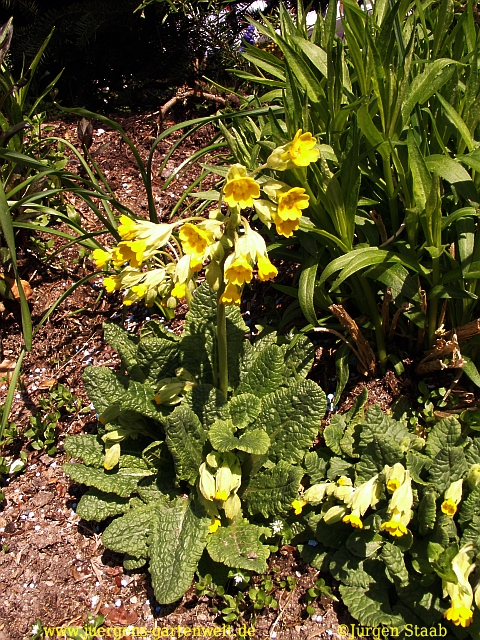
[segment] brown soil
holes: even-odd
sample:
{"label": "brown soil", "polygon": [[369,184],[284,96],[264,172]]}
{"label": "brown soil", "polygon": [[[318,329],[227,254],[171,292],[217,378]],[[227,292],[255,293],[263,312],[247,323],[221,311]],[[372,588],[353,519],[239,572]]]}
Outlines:
{"label": "brown soil", "polygon": [[[104,550],[99,527],[81,520],[74,512],[83,488],[74,484],[62,473],[64,437],[68,434],[96,431],[94,411],[81,414],[62,416],[58,425],[57,452],[53,457],[34,450],[22,438],[5,448],[1,453],[11,461],[19,458],[21,443],[29,456],[24,473],[8,477],[4,489],[5,499],[0,508],[0,601],[0,640],[19,640],[32,636],[32,625],[40,621],[45,627],[82,625],[88,615],[102,614],[109,627],[205,627],[223,624],[220,616],[212,611],[212,600],[195,596],[194,587],[175,605],[161,607],[155,602],[148,574],[123,571],[121,558]],[[39,399],[46,396],[57,383],[65,385],[89,408],[89,402],[82,384],[82,372],[87,365],[119,366],[118,357],[103,339],[102,323],[106,320],[114,320],[136,331],[149,313],[144,308],[132,307],[124,313],[118,295],[107,296],[101,292],[101,278],[97,276],[78,288],[64,301],[36,335],[32,351],[25,358],[21,382],[17,390],[10,418],[22,433],[27,427],[29,417],[37,412]],[[336,638],[339,622],[350,622],[343,607],[323,597],[315,603],[316,615],[308,618],[301,600],[320,574],[300,560],[292,547],[283,547],[271,560],[279,568],[275,578],[295,574],[297,583],[293,592],[276,588],[275,596],[279,602],[279,610],[262,610],[253,621],[250,613],[233,626],[238,630],[245,624],[256,629],[252,637],[286,640],[304,638]],[[19,235],[21,277],[29,282],[34,291],[30,303],[34,323],[38,323],[41,317],[70,285],[93,271],[93,265],[73,248],[61,253],[53,263],[47,260],[38,243],[47,239],[47,234],[36,234],[37,245],[25,236]],[[102,124],[95,123],[94,143],[91,150],[119,199],[127,204],[139,215],[146,214],[146,198],[134,159],[118,134]],[[163,192],[162,185],[166,176],[194,151],[210,139],[212,131],[203,130],[178,149],[162,177],[157,172],[163,155],[180,134],[176,134],[160,147],[153,171],[155,197],[161,217],[166,220],[175,202],[200,171],[195,166]],[[3,363],[9,361],[14,366],[22,345],[19,308],[16,300],[3,300],[0,332]],[[138,147],[145,157],[156,134],[155,119],[145,116],[118,119]],[[385,378],[369,382],[370,403],[377,401],[386,409],[400,393],[398,381],[392,373]],[[334,369],[327,344],[317,350],[314,376],[328,393],[335,389]],[[76,144],[77,119],[68,118],[51,123],[54,135],[63,136]],[[71,196],[67,196],[76,207],[87,230],[94,230],[98,224],[92,212]],[[264,289],[259,288],[247,304],[248,309],[265,306]],[[346,409],[361,389],[361,384],[352,384],[345,403]],[[5,377],[0,382],[0,403],[4,401],[8,383]],[[292,301],[280,296],[274,307]],[[177,319],[170,325],[177,329],[182,323]],[[77,162],[70,153],[72,169]]]}

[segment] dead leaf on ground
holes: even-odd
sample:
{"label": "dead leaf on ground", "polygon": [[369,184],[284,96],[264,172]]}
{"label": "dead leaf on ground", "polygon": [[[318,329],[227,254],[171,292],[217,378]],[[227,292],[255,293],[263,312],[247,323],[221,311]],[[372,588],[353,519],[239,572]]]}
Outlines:
{"label": "dead leaf on ground", "polygon": [[[11,293],[16,300],[20,300],[20,296],[18,286],[16,280],[8,277],[3,274],[0,274],[0,278],[6,281],[10,289]],[[26,301],[30,300],[33,294],[33,289],[28,281],[20,279],[20,282],[25,295]]]}
{"label": "dead leaf on ground", "polygon": [[16,365],[16,362],[8,359],[4,359],[0,364],[0,377],[2,377],[6,375],[8,383],[11,379],[12,375]]}

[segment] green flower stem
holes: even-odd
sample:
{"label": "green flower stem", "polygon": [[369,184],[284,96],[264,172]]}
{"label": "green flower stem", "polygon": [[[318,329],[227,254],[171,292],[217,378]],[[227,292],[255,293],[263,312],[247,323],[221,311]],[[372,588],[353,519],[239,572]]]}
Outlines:
{"label": "green flower stem", "polygon": [[383,166],[384,176],[388,198],[391,221],[391,227],[394,234],[399,227],[397,194],[396,196],[393,181],[390,159],[390,154],[388,157],[383,159]]}
{"label": "green flower stem", "polygon": [[228,387],[228,370],[227,347],[226,316],[226,312],[225,305],[220,303],[220,298],[223,292],[223,287],[221,287],[218,293],[217,300],[217,316],[216,320],[217,330],[217,351],[218,373],[218,381],[217,385],[225,397],[227,399]]}
{"label": "green flower stem", "polygon": [[[435,298],[429,301],[428,310],[428,330],[427,334],[428,342],[428,347],[432,349],[435,338],[435,332],[437,328],[438,298]],[[432,288],[439,285],[440,277],[440,258],[432,258]]]}

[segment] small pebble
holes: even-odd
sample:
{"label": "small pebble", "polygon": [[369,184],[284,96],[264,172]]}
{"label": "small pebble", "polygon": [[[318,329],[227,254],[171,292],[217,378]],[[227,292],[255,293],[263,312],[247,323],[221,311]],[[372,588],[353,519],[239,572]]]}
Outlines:
{"label": "small pebble", "polygon": [[122,605],[122,601],[119,599],[115,601],[115,605],[116,607],[120,607]]}
{"label": "small pebble", "polygon": [[93,597],[92,595],[91,604],[92,608],[93,608],[98,604],[100,597],[96,595],[94,595]]}
{"label": "small pebble", "polygon": [[39,525],[37,525],[34,527],[35,531],[39,531],[41,528],[41,526]]}
{"label": "small pebble", "polygon": [[275,639],[277,638],[277,633],[276,631],[272,631],[270,634],[270,638]]}
{"label": "small pebble", "polygon": [[309,546],[316,547],[318,544],[319,543],[315,540],[309,540],[308,543]]}

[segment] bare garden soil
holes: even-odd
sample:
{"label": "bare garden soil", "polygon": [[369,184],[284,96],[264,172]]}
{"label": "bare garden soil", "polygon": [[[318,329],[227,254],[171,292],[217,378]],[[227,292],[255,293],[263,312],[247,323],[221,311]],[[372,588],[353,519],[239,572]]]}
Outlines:
{"label": "bare garden soil", "polygon": [[[105,321],[114,321],[136,332],[150,312],[137,305],[123,312],[119,295],[102,294],[101,277],[95,276],[66,299],[36,335],[32,351],[25,357],[20,386],[16,392],[11,418],[21,433],[28,427],[29,417],[38,411],[38,402],[60,383],[72,391],[87,409],[85,413],[62,414],[57,431],[57,452],[51,456],[31,448],[27,439],[21,438],[4,448],[1,455],[15,461],[23,450],[29,455],[24,472],[7,478],[3,488],[5,498],[0,508],[0,640],[21,640],[32,636],[32,626],[39,620],[45,627],[83,625],[88,614],[105,616],[105,627],[170,627],[170,637],[180,637],[172,627],[222,627],[222,617],[212,611],[212,599],[197,596],[193,585],[180,602],[162,607],[155,601],[148,574],[123,570],[122,558],[104,549],[99,525],[81,520],[74,510],[85,488],[71,482],[62,472],[64,436],[96,431],[96,418],[82,385],[82,373],[88,364],[120,368],[119,357],[104,340],[102,326]],[[306,615],[304,596],[319,576],[319,572],[304,564],[293,547],[285,546],[270,559],[275,584],[288,575],[297,577],[293,591],[276,588],[274,594],[280,605],[277,610],[265,609],[252,618],[252,609],[232,628],[255,627],[253,638],[303,639],[337,638],[338,624],[352,622],[342,605],[322,596],[315,604],[316,616]],[[60,253],[53,262],[46,260],[48,234],[18,235],[21,277],[32,286],[31,309],[34,325],[70,285],[94,271],[92,261],[73,248]],[[117,133],[94,121],[94,141],[91,151],[119,200],[127,204],[139,215],[146,215],[146,199],[135,161]],[[179,131],[159,147],[153,171],[156,204],[164,221],[187,185],[200,174],[197,166],[162,191],[166,176],[187,157],[210,139],[212,132],[205,128],[178,149],[163,176],[157,172],[163,155],[180,135]],[[4,401],[7,389],[8,370],[14,366],[22,345],[19,304],[14,300],[3,300],[0,309],[0,404]],[[378,403],[386,410],[401,393],[412,396],[416,391],[408,375],[399,381],[391,371],[383,378],[366,382],[353,376],[339,410],[346,410],[366,383],[369,389],[369,404]],[[145,158],[157,132],[156,118],[148,115],[117,118]],[[248,294],[243,310],[249,310],[254,321],[275,310],[279,315],[292,299],[274,293],[274,303],[265,302],[270,293],[262,283]],[[327,393],[335,391],[333,344],[328,340],[317,344],[316,359],[312,375]],[[52,135],[62,136],[77,144],[77,119],[67,117],[49,123],[53,128]],[[66,193],[65,197],[76,206],[86,230],[98,229],[98,221],[89,209]],[[185,308],[179,308],[176,319],[167,326],[180,331]],[[68,169],[77,169],[72,156]],[[292,277],[285,268],[280,277]],[[334,583],[331,590],[338,596]]]}

